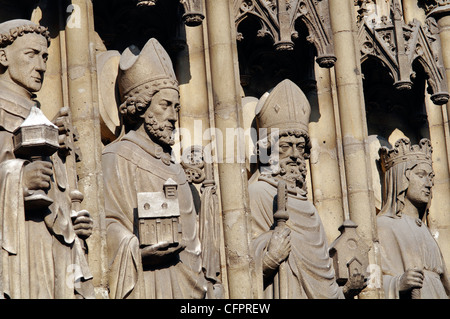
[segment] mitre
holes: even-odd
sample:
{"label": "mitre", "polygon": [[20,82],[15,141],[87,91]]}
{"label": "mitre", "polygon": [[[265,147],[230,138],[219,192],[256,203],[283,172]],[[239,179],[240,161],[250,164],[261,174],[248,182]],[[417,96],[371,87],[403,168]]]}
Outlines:
{"label": "mitre", "polygon": [[152,87],[159,89],[168,88],[172,88],[178,90],[178,84],[170,57],[166,51],[156,39],[153,38],[149,40],[141,51],[135,46],[128,47],[123,53],[120,59],[119,66],[118,82],[119,90],[122,101],[126,99],[131,95],[137,94],[142,89],[148,89]]}
{"label": "mitre", "polygon": [[[290,130],[297,130],[308,134],[308,126],[311,110],[309,102],[301,89],[294,83],[287,79],[281,82],[268,94],[262,97],[255,111],[258,126],[260,133],[260,139],[264,139],[277,129],[281,133]],[[268,130],[260,130],[264,128]]]}

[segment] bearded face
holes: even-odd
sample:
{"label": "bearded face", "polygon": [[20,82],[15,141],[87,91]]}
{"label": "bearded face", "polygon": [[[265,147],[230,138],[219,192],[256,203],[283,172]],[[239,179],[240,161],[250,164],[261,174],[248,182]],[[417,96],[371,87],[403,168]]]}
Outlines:
{"label": "bearded face", "polygon": [[304,156],[306,146],[306,142],[304,136],[287,135],[289,136],[281,136],[275,146],[271,154],[272,174],[277,175],[290,183],[295,183],[298,187],[303,188],[305,187],[306,173],[307,173],[306,166],[306,162]]}
{"label": "bearded face", "polygon": [[147,133],[152,140],[163,146],[171,146],[174,144],[173,133],[175,129],[175,124],[178,118],[179,104],[179,96],[178,91],[171,89],[162,89],[153,96],[150,105],[144,115],[144,126]]}

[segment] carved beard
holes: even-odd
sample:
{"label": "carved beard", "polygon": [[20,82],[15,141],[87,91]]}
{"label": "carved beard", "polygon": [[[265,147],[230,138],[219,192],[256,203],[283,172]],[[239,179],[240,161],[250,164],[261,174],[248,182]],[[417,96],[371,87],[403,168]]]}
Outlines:
{"label": "carved beard", "polygon": [[294,159],[288,157],[279,161],[277,170],[273,171],[273,175],[277,175],[287,181],[287,182],[294,183],[299,187],[303,189],[306,185],[305,181],[306,179],[306,163],[304,159],[300,158]]}
{"label": "carved beard", "polygon": [[174,145],[175,141],[173,136],[174,124],[169,121],[165,121],[161,123],[158,122],[153,115],[149,114],[151,115],[146,119],[145,126],[146,131],[149,136],[155,138],[159,142],[165,145],[170,146]]}

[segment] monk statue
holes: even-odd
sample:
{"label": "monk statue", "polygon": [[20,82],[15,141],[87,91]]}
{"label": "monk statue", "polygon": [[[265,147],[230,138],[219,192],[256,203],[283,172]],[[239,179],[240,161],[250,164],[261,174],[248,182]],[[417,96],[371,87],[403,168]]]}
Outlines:
{"label": "monk statue", "polygon": [[[59,129],[44,116],[34,93],[40,90],[43,82],[50,41],[47,29],[26,20],[11,20],[0,25],[0,203],[1,243],[2,247],[0,260],[1,270],[1,292],[3,297],[16,299],[21,298],[94,298],[94,291],[91,274],[87,263],[85,239],[91,235],[93,222],[88,212],[84,210],[74,209],[73,202],[75,196],[80,202],[83,196],[75,189],[71,189],[63,155],[59,151]],[[56,143],[45,139],[47,128],[51,132],[56,132]],[[40,133],[42,141],[37,138]]]}
{"label": "monk statue", "polygon": [[379,150],[381,167],[383,172],[383,206],[377,218],[378,235],[381,247],[381,262],[383,278],[383,285],[386,298],[393,299],[447,299],[450,295],[450,282],[444,260],[439,247],[426,224],[429,207],[431,202],[434,172],[432,166],[432,150],[430,140],[422,139],[418,145],[412,145],[408,138],[398,139],[392,150],[384,147]]}
{"label": "monk statue", "polygon": [[256,109],[256,119],[259,130],[258,151],[260,170],[258,179],[249,185],[250,206],[252,218],[252,251],[255,263],[258,298],[291,299],[334,299],[350,297],[350,292],[357,293],[364,287],[364,278],[357,282],[349,281],[342,287],[338,285],[323,225],[315,207],[307,198],[306,179],[307,170],[306,161],[309,156],[311,147],[308,129],[310,106],[306,97],[297,85],[289,80],[284,80],[261,99]]}
{"label": "monk statue", "polygon": [[119,65],[118,84],[122,104],[118,107],[123,121],[123,133],[113,142],[105,147],[102,157],[105,192],[105,204],[107,228],[107,240],[110,269],[109,276],[110,298],[157,298],[171,299],[180,298],[195,299],[205,298],[207,283],[202,270],[201,246],[199,238],[197,216],[191,191],[182,166],[174,161],[171,152],[171,147],[174,143],[173,134],[180,107],[179,98],[179,89],[170,58],[167,53],[157,40],[151,38],[141,50],[133,46],[127,48],[121,56]]}

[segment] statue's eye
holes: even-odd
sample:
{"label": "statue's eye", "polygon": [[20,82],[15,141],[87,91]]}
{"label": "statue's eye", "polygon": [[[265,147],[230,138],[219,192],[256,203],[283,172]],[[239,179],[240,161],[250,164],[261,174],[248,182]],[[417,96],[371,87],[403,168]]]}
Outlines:
{"label": "statue's eye", "polygon": [[25,55],[29,57],[30,58],[34,58],[36,54],[35,53],[34,51],[28,51],[24,53],[26,54]]}

